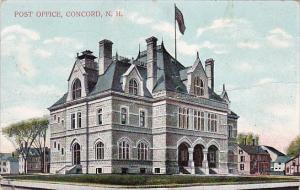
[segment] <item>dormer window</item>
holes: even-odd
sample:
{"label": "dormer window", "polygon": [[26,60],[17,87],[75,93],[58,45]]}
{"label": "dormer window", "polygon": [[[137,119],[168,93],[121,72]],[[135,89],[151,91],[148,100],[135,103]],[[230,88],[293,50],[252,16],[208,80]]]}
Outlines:
{"label": "dormer window", "polygon": [[199,96],[204,96],[204,84],[203,79],[202,81],[199,77],[195,77],[193,85],[194,95]]}
{"label": "dormer window", "polygon": [[81,97],[81,83],[79,79],[76,79],[73,84],[72,89],[72,96],[73,100],[77,99]]}
{"label": "dormer window", "polygon": [[135,79],[131,79],[129,82],[129,94],[137,95],[138,93],[138,85]]}

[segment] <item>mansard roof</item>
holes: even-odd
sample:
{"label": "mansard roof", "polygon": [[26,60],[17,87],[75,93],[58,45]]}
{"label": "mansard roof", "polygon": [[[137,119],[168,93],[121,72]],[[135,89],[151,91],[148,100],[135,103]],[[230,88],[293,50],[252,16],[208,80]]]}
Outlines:
{"label": "mansard roof", "polygon": [[[184,82],[187,78],[187,73],[192,67],[184,67],[179,61],[172,57],[164,47],[163,43],[162,45],[157,45],[157,81],[154,87],[153,92],[166,91],[178,92],[183,94],[188,93],[187,89]],[[98,80],[93,89],[91,89],[87,96],[95,95],[107,91],[112,91],[123,92],[122,86],[122,82],[121,78],[124,73],[126,73],[132,64],[135,64],[138,72],[145,82],[147,78],[147,50],[140,52],[135,60],[123,59],[114,58],[112,62],[103,75],[98,76]],[[208,92],[209,94],[209,98],[218,101],[225,102],[221,97],[209,88]],[[50,107],[56,106],[65,103],[67,98],[67,92],[63,97],[58,100],[55,104]],[[153,97],[149,91],[144,84],[144,96],[149,97]]]}

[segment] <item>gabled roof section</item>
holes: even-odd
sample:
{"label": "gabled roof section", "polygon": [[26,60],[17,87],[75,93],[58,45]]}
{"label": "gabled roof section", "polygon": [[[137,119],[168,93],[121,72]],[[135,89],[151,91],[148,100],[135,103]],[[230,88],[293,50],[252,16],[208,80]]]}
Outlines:
{"label": "gabled roof section", "polygon": [[76,65],[78,65],[80,70],[82,74],[85,74],[86,72],[82,65],[83,64],[81,64],[79,59],[77,59],[73,65],[72,69],[69,75],[68,80],[69,81],[73,73],[73,71]]}
{"label": "gabled roof section", "polygon": [[268,154],[268,152],[262,148],[261,147],[261,146],[245,145],[239,145],[239,147],[249,154]]}
{"label": "gabled roof section", "polygon": [[225,88],[225,84],[223,84],[223,90],[220,96],[221,98],[229,103],[230,103],[229,97]]}
{"label": "gabled roof section", "polygon": [[271,151],[278,156],[284,156],[286,155],[273,147],[269,146],[266,146],[264,145],[265,148]]}
{"label": "gabled roof section", "polygon": [[205,70],[203,67],[203,66],[199,57],[199,53],[197,51],[196,61],[195,59],[193,66],[186,72],[189,73],[193,73],[198,66],[200,66],[200,68],[207,78],[207,76]]}
{"label": "gabled roof section", "polygon": [[288,162],[291,158],[288,156],[278,156],[276,160],[273,162],[280,163],[284,163]]}
{"label": "gabled roof section", "polygon": [[139,70],[138,70],[136,65],[135,64],[131,64],[131,65],[128,69],[122,76],[128,76],[135,68],[137,72],[137,73],[140,78],[140,79],[144,79],[143,78],[139,72]]}

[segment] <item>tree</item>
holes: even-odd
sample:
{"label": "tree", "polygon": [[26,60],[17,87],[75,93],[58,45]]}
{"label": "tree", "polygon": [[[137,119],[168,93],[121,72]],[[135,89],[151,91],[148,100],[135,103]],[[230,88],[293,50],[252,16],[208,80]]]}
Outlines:
{"label": "tree", "polygon": [[18,148],[18,152],[24,161],[24,172],[27,173],[27,161],[30,149],[31,148],[32,148],[38,136],[40,136],[48,126],[48,122],[49,123],[47,118],[32,118],[34,119],[30,119],[12,124],[2,130],[3,134],[4,134],[13,139],[16,144],[17,144]]}
{"label": "tree", "polygon": [[298,137],[295,137],[294,141],[293,139],[292,141],[288,147],[287,152],[288,155],[293,157],[294,156],[298,155],[299,153],[300,155],[300,135],[296,136]]}
{"label": "tree", "polygon": [[253,141],[255,141],[255,145],[258,145],[259,143],[259,136],[257,135],[252,134],[254,133],[239,133],[237,139],[237,143],[240,145],[253,145]]}

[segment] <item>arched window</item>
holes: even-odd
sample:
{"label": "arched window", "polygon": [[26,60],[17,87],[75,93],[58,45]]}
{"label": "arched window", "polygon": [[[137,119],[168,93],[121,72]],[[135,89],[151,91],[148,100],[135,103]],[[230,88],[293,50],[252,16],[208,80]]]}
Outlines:
{"label": "arched window", "polygon": [[148,158],[148,146],[143,142],[142,142],[138,144],[138,160],[147,160]]}
{"label": "arched window", "polygon": [[120,141],[118,145],[119,153],[119,159],[129,159],[129,149],[130,147],[128,142],[126,141],[121,141],[121,143]]}
{"label": "arched window", "polygon": [[98,142],[95,147],[95,151],[96,149],[95,153],[95,157],[97,160],[104,159],[104,144],[102,142]]}
{"label": "arched window", "polygon": [[75,143],[73,147],[73,165],[80,165],[80,145],[77,143]]}
{"label": "arched window", "polygon": [[72,95],[73,99],[77,99],[81,97],[81,83],[79,79],[76,79],[73,84],[72,89]]}
{"label": "arched window", "polygon": [[193,85],[194,90],[194,94],[197,96],[203,96],[204,94],[204,84],[203,79],[202,81],[199,77],[195,77]]}
{"label": "arched window", "polygon": [[131,79],[129,82],[129,94],[137,95],[138,93],[138,85],[135,79]]}

